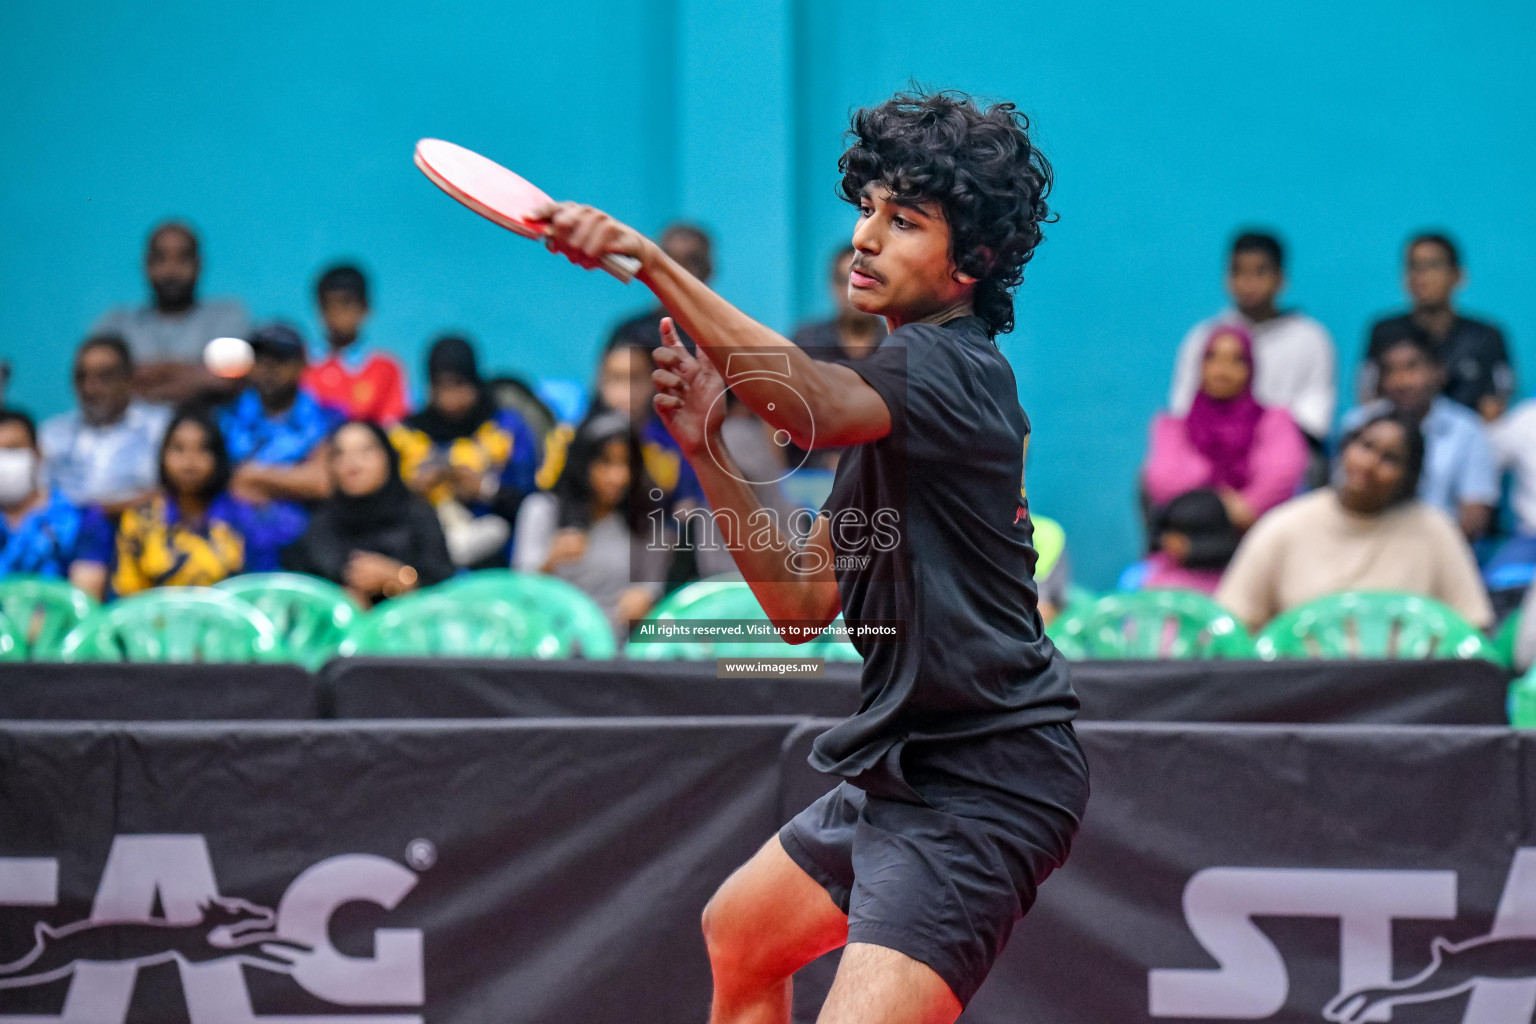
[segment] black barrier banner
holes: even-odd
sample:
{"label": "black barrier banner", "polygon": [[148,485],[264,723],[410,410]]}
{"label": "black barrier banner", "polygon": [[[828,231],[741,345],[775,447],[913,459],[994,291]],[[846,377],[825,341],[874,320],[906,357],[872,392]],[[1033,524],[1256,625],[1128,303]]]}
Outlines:
{"label": "black barrier banner", "polygon": [[[0,730],[0,1024],[170,1024],[634,1021],[697,1024],[707,1015],[709,976],[697,918],[710,892],[778,826],[832,784],[804,765],[805,750],[827,720],[634,718],[474,723],[81,726],[12,724]],[[1536,738],[1491,728],[1088,725],[1081,726],[1095,793],[1069,865],[1052,878],[963,1019],[967,1024],[1243,1021],[1429,1024],[1529,1024],[1536,1019]],[[796,1019],[812,1020],[834,963],[828,959],[801,973]]]}
{"label": "black barrier banner", "polygon": [[0,731],[0,1023],[405,1024],[412,1022],[703,1021],[710,983],[697,920],[708,894],[777,827],[781,743],[792,726],[782,720],[630,721],[401,728],[137,726],[120,731],[41,726]]}
{"label": "black barrier banner", "polygon": [[1082,701],[1081,719],[1117,721],[1335,724],[1505,725],[1508,671],[1484,659],[1446,660],[1297,660],[1271,662],[1210,660],[1073,662],[1071,679]]}
{"label": "black barrier banner", "polygon": [[[859,707],[859,664],[828,662],[824,679],[719,679],[718,662],[440,660],[359,658],[332,660],[322,673],[336,718],[453,718],[569,716],[776,715],[835,717],[852,714]],[[1086,720],[1464,725],[1504,725],[1508,673],[1487,661],[1297,661],[1267,663],[1250,661],[1104,661],[1073,663],[1072,676]]]}
{"label": "black barrier banner", "polygon": [[[846,716],[859,708],[859,663],[828,662],[823,676],[794,678],[787,670],[725,677],[719,659],[697,662],[355,658],[334,660],[315,678],[296,665],[7,664],[0,667],[0,720],[192,721],[209,720],[375,719],[715,715]],[[1084,720],[1143,721],[1503,725],[1508,674],[1489,661],[1247,661],[1079,662],[1071,668]]]}
{"label": "black barrier banner", "polygon": [[596,661],[539,661],[408,659],[357,658],[332,660],[322,671],[334,716],[345,719],[469,718],[599,716],[790,716],[843,717],[858,710],[859,664],[826,663],[821,678],[749,677],[719,680],[717,660],[698,662]]}
{"label": "black barrier banner", "polygon": [[[1093,793],[1084,825],[1065,868],[1045,882],[1038,901],[961,1020],[967,1024],[1113,1024],[1267,1021],[1283,1024],[1531,1024],[1536,1014],[1536,801],[1535,740],[1500,729],[1083,725],[1078,730],[1090,761]],[[786,746],[786,806],[800,806],[824,792],[828,781],[798,764],[820,728],[807,726]],[[832,954],[797,977],[796,1021],[812,1022],[837,964]]]}
{"label": "black barrier banner", "polygon": [[219,664],[77,663],[19,662],[0,665],[0,720],[189,721],[212,720],[302,720],[316,717],[320,709],[318,680],[301,666],[289,664]]}
{"label": "black barrier banner", "polygon": [[965,1019],[1050,1021],[1056,1023],[1241,1021],[1428,1024],[1529,1024],[1536,1015],[1536,851],[1531,740],[1497,729],[1129,727],[1082,726],[1094,790],[1084,828],[1067,867],[1051,880]]}

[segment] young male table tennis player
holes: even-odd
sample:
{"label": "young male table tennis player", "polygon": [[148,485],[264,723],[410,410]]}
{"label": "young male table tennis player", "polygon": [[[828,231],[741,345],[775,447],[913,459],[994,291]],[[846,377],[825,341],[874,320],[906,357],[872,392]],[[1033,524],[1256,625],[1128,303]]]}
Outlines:
{"label": "young male table tennis player", "polygon": [[[670,311],[655,358],[655,406],[696,469],[714,512],[747,524],[759,505],[718,441],[725,386],[801,447],[846,446],[830,497],[799,555],[785,536],[733,545],[733,556],[774,622],[899,620],[906,628],[900,642],[856,641],[864,660],[861,710],[817,739],[810,763],[845,781],[796,817],[722,885],[703,913],[715,983],[712,1022],[788,1022],[794,971],[846,942],[841,964],[819,1019],[823,1024],[952,1022],[979,987],[1044,878],[1065,860],[1088,797],[1087,767],[1070,723],[1078,707],[1064,660],[1044,636],[1036,605],[1031,523],[1021,499],[1022,453],[1030,425],[1018,402],[1014,375],[992,338],[1013,328],[1012,294],[1041,235],[1052,174],[1011,103],[983,108],[955,94],[902,95],[853,115],[851,145],[841,158],[843,196],[858,207],[849,290],[857,308],[886,317],[892,333],[872,355],[847,364],[820,362],[734,308],[635,231],[593,208],[560,202],[546,208],[548,246],[588,269],[610,252],[638,258],[640,278]],[[741,373],[786,361],[798,401],[786,400],[782,378]],[[697,358],[679,344],[673,319],[698,343]]]}

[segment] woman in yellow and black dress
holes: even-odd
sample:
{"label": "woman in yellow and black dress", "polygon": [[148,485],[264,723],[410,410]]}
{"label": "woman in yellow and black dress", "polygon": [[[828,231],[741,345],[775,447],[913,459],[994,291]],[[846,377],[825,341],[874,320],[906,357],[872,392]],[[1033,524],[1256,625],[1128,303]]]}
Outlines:
{"label": "woman in yellow and black dress", "polygon": [[159,459],[160,490],[149,501],[124,511],[116,535],[116,564],[111,580],[113,592],[122,596],[161,586],[207,586],[244,571],[267,571],[277,568],[277,548],[270,538],[297,533],[294,524],[275,521],[289,513],[276,504],[260,509],[232,497],[226,491],[232,468],[218,425],[200,412],[183,412],[174,417],[165,433]]}

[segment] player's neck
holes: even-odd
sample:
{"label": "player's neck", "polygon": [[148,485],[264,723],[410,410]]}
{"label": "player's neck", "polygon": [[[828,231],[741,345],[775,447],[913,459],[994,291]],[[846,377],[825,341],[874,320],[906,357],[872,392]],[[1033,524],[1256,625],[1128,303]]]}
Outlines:
{"label": "player's neck", "polygon": [[893,331],[908,323],[918,323],[936,325],[942,325],[957,319],[974,315],[973,296],[969,293],[949,304],[939,307],[921,315],[913,316],[901,316],[887,315],[888,328]]}

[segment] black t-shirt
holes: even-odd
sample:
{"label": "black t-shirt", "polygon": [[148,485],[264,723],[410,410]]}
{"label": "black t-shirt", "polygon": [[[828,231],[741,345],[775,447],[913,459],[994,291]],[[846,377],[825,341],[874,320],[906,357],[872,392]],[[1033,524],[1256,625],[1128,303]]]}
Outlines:
{"label": "black t-shirt", "polygon": [[955,740],[1073,718],[1078,707],[1065,660],[1045,636],[1033,576],[1037,555],[1031,544],[1033,528],[1021,495],[1023,445],[1031,427],[1019,403],[1012,369],[975,316],[938,326],[914,324],[897,329],[867,358],[845,362],[879,393],[891,411],[892,431],[881,439],[844,450],[826,506],[844,619],[852,626],[881,620],[905,623],[901,642],[854,640],[864,658],[860,711],[817,739],[810,761],[820,771],[852,777],[874,767],[901,741]]}
{"label": "black t-shirt", "polygon": [[[837,318],[812,322],[801,326],[790,339],[815,359],[831,361],[839,361],[846,356],[842,346],[841,330]],[[883,321],[876,321],[876,328],[879,338],[883,338],[887,332]]]}
{"label": "black t-shirt", "polygon": [[[1492,395],[1508,400],[1514,390],[1514,376],[1503,335],[1492,324],[1456,315],[1449,333],[1445,339],[1429,339],[1439,348],[1447,370],[1445,393],[1447,397],[1476,411],[1480,400]],[[1370,364],[1369,370],[1375,373],[1381,355],[1387,346],[1407,335],[1428,336],[1409,314],[1382,319],[1372,326],[1366,357]],[[1367,389],[1374,391],[1376,382],[1374,376],[1367,382]]]}

